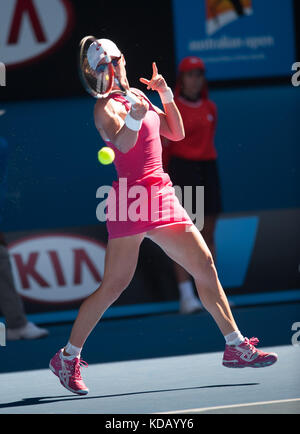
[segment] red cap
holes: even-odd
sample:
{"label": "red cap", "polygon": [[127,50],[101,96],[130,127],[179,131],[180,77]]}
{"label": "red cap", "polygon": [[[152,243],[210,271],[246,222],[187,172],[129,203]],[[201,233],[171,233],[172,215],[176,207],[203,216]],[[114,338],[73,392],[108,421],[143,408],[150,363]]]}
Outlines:
{"label": "red cap", "polygon": [[[182,73],[192,71],[190,70],[200,69],[205,72],[205,65],[203,61],[199,58],[194,56],[190,56],[183,59],[180,63],[178,69],[179,73],[177,77],[177,79],[175,91],[175,97],[178,97],[180,93],[181,86],[181,82],[180,75]],[[206,79],[201,93],[201,98],[206,99],[208,99],[208,87]]]}
{"label": "red cap", "polygon": [[205,66],[203,61],[199,58],[194,56],[190,56],[183,59],[180,63],[178,68],[179,70],[179,72],[187,72],[196,69],[200,69],[204,71],[205,71]]}

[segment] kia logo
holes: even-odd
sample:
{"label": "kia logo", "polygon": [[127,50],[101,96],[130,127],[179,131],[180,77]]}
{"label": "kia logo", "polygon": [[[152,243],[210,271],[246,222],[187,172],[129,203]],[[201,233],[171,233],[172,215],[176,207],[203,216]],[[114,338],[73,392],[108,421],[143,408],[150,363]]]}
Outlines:
{"label": "kia logo", "polygon": [[0,5],[0,60],[8,67],[16,67],[41,58],[41,57],[49,54],[56,50],[68,35],[73,25],[73,8],[69,0],[1,0]]}
{"label": "kia logo", "polygon": [[76,235],[56,234],[46,234],[21,239],[9,245],[9,251],[16,288],[21,296],[34,302],[57,303],[68,303],[84,299],[98,288],[104,272],[105,246],[93,239]]}

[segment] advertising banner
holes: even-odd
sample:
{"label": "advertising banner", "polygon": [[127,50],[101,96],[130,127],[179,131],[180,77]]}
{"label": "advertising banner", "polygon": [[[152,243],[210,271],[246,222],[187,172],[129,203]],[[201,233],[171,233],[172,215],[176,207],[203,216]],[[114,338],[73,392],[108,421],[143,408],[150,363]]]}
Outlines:
{"label": "advertising banner", "polygon": [[173,0],[177,62],[187,56],[197,56],[202,58],[207,66],[207,72],[209,80],[220,80],[263,77],[286,76],[290,74],[291,66],[295,60],[295,42],[293,4],[292,0],[192,0],[185,2],[181,0]]}
{"label": "advertising banner", "polygon": [[0,0],[1,13],[0,17],[1,29],[0,37],[1,43],[1,61],[8,67],[18,67],[32,62],[37,61],[55,51],[70,35],[74,22],[74,12],[72,3],[68,0],[36,1],[31,0],[21,1],[10,1]]}
{"label": "advertising banner", "polygon": [[[299,229],[300,209],[264,211],[258,213],[222,215],[218,222],[215,236],[217,257],[216,262],[219,278],[233,305],[263,303],[269,301],[300,300],[300,284],[298,260],[300,234]],[[23,299],[28,313],[67,311],[78,308],[82,301],[99,287],[103,277],[107,235],[105,224],[39,231],[6,234],[16,289]],[[139,260],[135,274],[129,286],[114,304],[114,308],[124,308],[127,313],[131,307],[137,306],[136,314],[141,313],[146,309],[149,313],[161,305],[162,312],[166,307],[176,307],[179,300],[179,294],[172,260],[158,246],[146,238],[141,246]],[[281,255],[284,250],[289,255]]]}

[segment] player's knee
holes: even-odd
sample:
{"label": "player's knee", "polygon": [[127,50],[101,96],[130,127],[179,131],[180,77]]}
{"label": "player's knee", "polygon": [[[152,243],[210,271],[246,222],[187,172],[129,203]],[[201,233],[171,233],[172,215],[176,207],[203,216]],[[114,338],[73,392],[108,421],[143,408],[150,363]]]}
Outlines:
{"label": "player's knee", "polygon": [[[109,296],[112,301],[113,302],[117,300],[125,290],[128,286],[130,282],[130,278],[126,276],[123,277],[115,278],[105,282],[105,285],[103,285]],[[101,286],[100,289],[101,291]]]}
{"label": "player's knee", "polygon": [[192,275],[193,277],[196,281],[201,280],[210,280],[215,278],[216,276],[216,271],[214,261],[212,256],[210,252],[206,252],[204,256],[201,253],[201,256],[194,262]]}

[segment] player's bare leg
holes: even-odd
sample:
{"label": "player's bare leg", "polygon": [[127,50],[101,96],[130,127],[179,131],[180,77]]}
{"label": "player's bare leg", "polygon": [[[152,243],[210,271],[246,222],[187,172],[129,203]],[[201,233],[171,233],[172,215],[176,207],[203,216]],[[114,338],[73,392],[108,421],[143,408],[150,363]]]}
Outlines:
{"label": "player's bare leg", "polygon": [[108,242],[105,260],[105,269],[102,283],[98,289],[85,300],[81,306],[76,320],[73,326],[69,342],[76,347],[82,348],[88,336],[100,319],[106,310],[116,301],[132,280],[137,264],[140,245],[144,237],[142,233],[138,235],[115,239],[113,239]]}
{"label": "player's bare leg", "polygon": [[81,306],[76,320],[73,326],[69,341],[64,349],[60,349],[50,361],[49,367],[52,371],[59,379],[61,384],[70,391],[79,395],[86,395],[89,391],[84,382],[81,376],[81,366],[88,366],[80,357],[82,348],[87,338],[106,310],[120,295],[129,284],[135,271],[139,252],[140,245],[143,239],[143,235],[138,235],[134,236],[110,240],[108,243],[105,261],[105,269],[102,283],[98,289],[85,300]]}
{"label": "player's bare leg", "polygon": [[204,307],[213,317],[224,336],[229,334],[238,329],[232,314],[228,301],[218,277],[212,256],[201,234],[194,225],[190,231],[186,231],[185,225],[175,225],[166,227],[158,228],[148,232],[147,236],[160,246],[166,253],[171,258],[185,269],[194,279],[200,299]]}
{"label": "player's bare leg", "polygon": [[185,268],[187,272],[191,274],[195,281],[199,296],[203,305],[212,316],[219,327],[226,341],[226,345],[223,360],[223,365],[232,368],[241,368],[248,367],[257,368],[270,366],[276,362],[278,357],[276,353],[266,353],[255,348],[258,342],[257,338],[245,339],[240,332],[234,319],[226,296],[218,277],[212,256],[201,234],[195,226],[191,227],[191,231],[186,231],[184,225],[177,225],[161,228],[157,228],[147,234],[156,243],[175,261]]}

